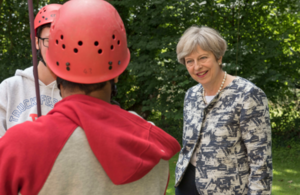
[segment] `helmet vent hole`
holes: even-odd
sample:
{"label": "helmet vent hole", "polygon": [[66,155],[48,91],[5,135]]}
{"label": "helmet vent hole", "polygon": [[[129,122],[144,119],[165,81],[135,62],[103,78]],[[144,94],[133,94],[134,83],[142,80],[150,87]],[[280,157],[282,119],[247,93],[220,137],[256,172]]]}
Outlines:
{"label": "helmet vent hole", "polygon": [[61,39],[62,41],[64,37],[62,36],[64,35],[61,35]]}
{"label": "helmet vent hole", "polygon": [[111,44],[111,50],[115,49],[114,48],[113,44],[112,46]]}
{"label": "helmet vent hole", "polygon": [[39,23],[41,22],[40,20]]}
{"label": "helmet vent hole", "polygon": [[44,18],[44,16],[41,17]]}
{"label": "helmet vent hole", "polygon": [[59,62],[56,62],[57,66],[59,66]]}
{"label": "helmet vent hole", "polygon": [[56,40],[56,44],[60,43],[58,42],[60,41]]}
{"label": "helmet vent hole", "polygon": [[65,45],[63,43],[62,48],[65,49]]}
{"label": "helmet vent hole", "polygon": [[121,61],[118,61],[118,65],[122,64],[121,63]]}
{"label": "helmet vent hole", "polygon": [[99,44],[98,41],[95,41],[94,44],[96,46],[100,45]]}
{"label": "helmet vent hole", "polygon": [[100,55],[102,53],[102,49],[99,49],[98,52]]}
{"label": "helmet vent hole", "polygon": [[81,42],[80,40],[78,43],[79,46],[82,46],[83,44],[82,40]]}
{"label": "helmet vent hole", "polygon": [[113,35],[112,38],[115,39],[115,35]]}
{"label": "helmet vent hole", "polygon": [[120,40],[119,39],[117,43],[118,43],[119,46],[120,44]]}
{"label": "helmet vent hole", "polygon": [[47,20],[47,18],[44,19]]}
{"label": "helmet vent hole", "polygon": [[76,48],[74,48],[74,52],[77,53],[78,53],[78,49]]}
{"label": "helmet vent hole", "polygon": [[70,67],[66,67],[67,71],[70,71]]}

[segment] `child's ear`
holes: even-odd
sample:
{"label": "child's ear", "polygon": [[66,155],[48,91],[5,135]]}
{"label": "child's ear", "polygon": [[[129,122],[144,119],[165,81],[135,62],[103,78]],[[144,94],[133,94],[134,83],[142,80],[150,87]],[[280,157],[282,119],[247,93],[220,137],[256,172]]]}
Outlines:
{"label": "child's ear", "polygon": [[114,78],[114,83],[118,83],[118,80],[119,76],[118,76]]}
{"label": "child's ear", "polygon": [[35,37],[35,39],[36,49],[39,50],[39,46],[38,41],[39,43],[38,37]]}

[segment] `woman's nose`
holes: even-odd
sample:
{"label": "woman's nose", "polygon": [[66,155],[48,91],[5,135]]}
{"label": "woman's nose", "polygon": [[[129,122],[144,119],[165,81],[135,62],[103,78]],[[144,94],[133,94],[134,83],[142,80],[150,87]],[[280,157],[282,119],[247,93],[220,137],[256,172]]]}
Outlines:
{"label": "woman's nose", "polygon": [[195,70],[201,69],[202,68],[202,64],[198,61],[196,61],[195,65],[194,69],[195,67]]}

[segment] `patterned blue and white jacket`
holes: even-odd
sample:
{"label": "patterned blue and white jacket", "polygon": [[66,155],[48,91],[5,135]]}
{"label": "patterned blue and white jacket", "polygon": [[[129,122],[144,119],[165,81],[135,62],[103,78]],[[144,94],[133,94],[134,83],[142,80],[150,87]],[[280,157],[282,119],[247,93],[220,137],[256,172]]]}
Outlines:
{"label": "patterned blue and white jacket", "polygon": [[245,79],[237,77],[218,94],[214,98],[208,105],[205,105],[202,97],[203,87],[199,84],[189,89],[186,94],[184,104],[184,111],[183,144],[176,167],[176,180],[175,187],[178,186],[183,177],[194,151],[196,152],[196,186],[199,194],[204,195],[264,195],[271,194],[272,178],[271,130],[267,96],[261,89]]}

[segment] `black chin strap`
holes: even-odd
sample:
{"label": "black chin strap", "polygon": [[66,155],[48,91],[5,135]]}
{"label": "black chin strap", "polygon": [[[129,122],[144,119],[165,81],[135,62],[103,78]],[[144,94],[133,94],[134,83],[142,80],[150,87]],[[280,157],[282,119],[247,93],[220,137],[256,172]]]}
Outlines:
{"label": "black chin strap", "polygon": [[[44,60],[43,55],[42,57],[41,51],[39,48],[37,51],[37,55],[40,61],[46,66],[47,66],[45,61]],[[39,38],[38,40],[38,45],[39,43]]]}
{"label": "black chin strap", "polygon": [[57,75],[56,82],[57,88],[59,89],[59,93],[62,98],[61,92],[61,88],[60,90],[61,83],[59,81],[59,77]]}
{"label": "black chin strap", "polygon": [[116,84],[114,83],[114,79],[112,79],[111,81],[110,79],[111,87],[111,104],[115,104],[119,106],[121,105],[116,101],[112,99],[113,97],[117,96],[118,93]]}
{"label": "black chin strap", "polygon": [[118,93],[117,88],[117,87],[114,82],[114,80],[110,80],[111,86],[111,98],[115,97]]}

